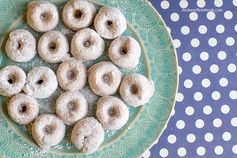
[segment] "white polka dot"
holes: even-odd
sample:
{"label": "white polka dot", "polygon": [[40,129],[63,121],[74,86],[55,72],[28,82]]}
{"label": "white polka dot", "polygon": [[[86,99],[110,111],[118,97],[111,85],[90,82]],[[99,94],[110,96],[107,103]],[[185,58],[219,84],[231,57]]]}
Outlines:
{"label": "white polka dot", "polygon": [[184,98],[184,95],[181,93],[177,93],[176,98],[177,103],[178,102],[182,102]]}
{"label": "white polka dot", "polygon": [[162,4],[160,4],[162,9],[168,9],[169,7],[169,2],[166,0],[165,0],[160,3]]}
{"label": "white polka dot", "polygon": [[230,90],[229,97],[234,100],[237,99],[237,91],[236,90],[232,90],[231,92]]}
{"label": "white polka dot", "polygon": [[212,92],[212,99],[215,100],[219,100],[221,96],[220,92],[216,91]]}
{"label": "white polka dot", "polygon": [[209,142],[213,141],[213,137],[214,138],[212,133],[206,133],[204,137],[204,138],[206,142]]}
{"label": "white polka dot", "polygon": [[[235,154],[237,154],[237,145],[234,145],[232,148],[232,152]],[[237,7],[237,3],[236,1],[236,5]]]}
{"label": "white polka dot", "polygon": [[234,14],[230,11],[225,11],[224,14],[225,19],[229,20],[232,19],[233,15]]}
{"label": "white polka dot", "polygon": [[192,80],[188,79],[187,78],[184,82],[184,87],[186,88],[190,88],[194,85],[193,84]]}
{"label": "white polka dot", "polygon": [[195,21],[198,19],[198,14],[195,12],[191,12],[189,15],[190,20]]}
{"label": "white polka dot", "polygon": [[194,108],[192,106],[188,106],[187,108],[186,106],[185,113],[190,116],[194,114]]}
{"label": "white polka dot", "polygon": [[179,6],[182,8],[187,8],[188,6],[188,1],[186,0],[182,0],[179,2]]}
{"label": "white polka dot", "polygon": [[203,108],[203,113],[207,115],[210,115],[212,112],[212,107],[208,105],[205,105]]}
{"label": "white polka dot", "polygon": [[199,74],[201,71],[201,67],[198,65],[194,65],[192,69],[193,73],[195,74]]}
{"label": "white polka dot", "polygon": [[205,155],[206,151],[206,150],[203,146],[199,146],[201,147],[198,147],[196,151],[199,156],[201,156]]}
{"label": "white polka dot", "polygon": [[228,80],[225,78],[221,78],[219,81],[220,86],[225,87],[228,85]]}
{"label": "white polka dot", "polygon": [[206,7],[204,6],[206,5],[205,0],[198,0],[197,2],[197,6],[200,8]]}
{"label": "white polka dot", "polygon": [[234,0],[232,1],[234,6],[237,6],[237,0]]}
{"label": "white polka dot", "polygon": [[234,28],[237,33],[237,23]]}
{"label": "white polka dot", "polygon": [[200,41],[196,38],[195,38],[191,40],[191,45],[194,47],[198,47],[200,45]]}
{"label": "white polka dot", "polygon": [[222,105],[221,110],[222,113],[224,114],[228,114],[230,110],[230,109],[229,105]]}
{"label": "white polka dot", "polygon": [[143,153],[142,158],[150,158],[151,152],[148,150]]}
{"label": "white polka dot", "polygon": [[174,107],[171,112],[171,116],[174,116],[175,112],[175,111]]}
{"label": "white polka dot", "polygon": [[173,13],[170,15],[170,19],[174,22],[177,22],[179,19],[179,14],[177,13]]}
{"label": "white polka dot", "polygon": [[232,37],[227,37],[226,40],[226,44],[229,46],[233,46],[235,42],[235,39]]}
{"label": "white polka dot", "polygon": [[204,121],[202,119],[198,119],[197,121],[196,119],[195,126],[198,128],[203,128],[204,126]]}
{"label": "white polka dot", "polygon": [[203,97],[202,93],[200,92],[196,92],[194,95],[194,99],[197,101],[201,101]]}
{"label": "white polka dot", "polygon": [[164,158],[168,156],[169,153],[167,149],[166,148],[162,148],[159,152],[160,156]]}
{"label": "white polka dot", "polygon": [[189,143],[194,143],[196,139],[196,136],[194,134],[190,133],[191,134],[188,134],[186,138]]}
{"label": "white polka dot", "polygon": [[207,32],[207,27],[204,25],[200,25],[198,29],[199,33],[202,34],[206,34]]}
{"label": "white polka dot", "polygon": [[235,117],[231,119],[231,124],[233,127],[237,127],[237,117]]}
{"label": "white polka dot", "polygon": [[201,81],[203,82],[201,82],[203,87],[205,88],[209,87],[211,83],[209,79],[206,78]]}
{"label": "white polka dot", "polygon": [[215,0],[214,3],[216,7],[221,7],[223,5],[223,1],[221,0]]}
{"label": "white polka dot", "polygon": [[216,146],[214,150],[214,151],[217,155],[221,155],[223,152],[223,147],[221,146]]}
{"label": "white polka dot", "polygon": [[223,140],[226,141],[227,141],[231,140],[231,133],[227,132],[224,132],[222,135]]}
{"label": "white polka dot", "polygon": [[210,70],[212,73],[216,73],[220,70],[219,69],[218,65],[214,64],[210,66]]}
{"label": "white polka dot", "polygon": [[184,157],[186,154],[186,149],[184,147],[180,147],[179,149],[178,147],[177,153],[180,157]]}
{"label": "white polka dot", "polygon": [[192,56],[191,55],[189,52],[185,52],[182,56],[183,60],[188,62],[189,61],[190,61]]}
{"label": "white polka dot", "polygon": [[216,32],[219,33],[223,33],[225,31],[225,27],[222,25],[220,24],[216,26]]}
{"label": "white polka dot", "polygon": [[206,52],[201,52],[200,55],[200,59],[204,61],[208,60],[209,56],[210,55]]}
{"label": "white polka dot", "polygon": [[229,72],[234,73],[236,70],[236,65],[232,63],[230,63],[227,68]]}
{"label": "white polka dot", "polygon": [[216,38],[210,38],[208,41],[208,43],[211,47],[215,47],[217,44],[217,42]]}
{"label": "white polka dot", "polygon": [[225,60],[227,55],[226,56],[226,52],[222,51],[219,51],[218,54],[218,58],[221,60]]}
{"label": "white polka dot", "polygon": [[182,26],[181,29],[181,33],[185,35],[186,35],[190,33],[190,28],[187,26]]}
{"label": "white polka dot", "polygon": [[172,134],[168,136],[167,140],[170,144],[174,144],[176,141],[176,136]]}
{"label": "white polka dot", "polygon": [[209,11],[207,14],[207,18],[210,20],[214,20],[216,16],[214,12],[213,11]]}
{"label": "white polka dot", "polygon": [[217,118],[213,120],[213,126],[217,128],[221,127],[222,125],[222,120],[218,118]]}
{"label": "white polka dot", "polygon": [[178,74],[181,75],[182,73],[182,67],[180,66],[178,66]]}
{"label": "white polka dot", "polygon": [[180,40],[176,39],[174,39],[173,42],[175,48],[179,48],[181,45],[181,44]]}
{"label": "white polka dot", "polygon": [[178,120],[176,123],[176,127],[179,129],[183,129],[185,126],[185,122],[182,120]]}

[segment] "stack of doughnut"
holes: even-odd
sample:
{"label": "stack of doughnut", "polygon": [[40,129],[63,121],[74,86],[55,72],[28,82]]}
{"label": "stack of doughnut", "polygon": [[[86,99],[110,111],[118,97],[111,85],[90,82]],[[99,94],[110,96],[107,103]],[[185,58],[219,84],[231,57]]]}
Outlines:
{"label": "stack of doughnut", "polygon": [[[47,149],[61,142],[65,135],[66,129],[66,125],[74,125],[71,135],[71,142],[80,152],[89,153],[95,152],[104,141],[104,130],[119,130],[126,124],[129,118],[129,113],[128,106],[138,107],[149,102],[154,92],[154,87],[153,82],[143,75],[138,73],[127,74],[124,78],[119,68],[128,69],[134,68],[139,64],[139,60],[141,53],[141,48],[138,42],[134,38],[122,35],[127,28],[125,17],[119,9],[110,7],[101,7],[98,12],[96,8],[92,3],[85,0],[71,0],[66,3],[62,12],[62,18],[65,25],[72,30],[76,32],[73,36],[70,45],[68,40],[62,32],[54,30],[59,22],[59,13],[57,8],[53,3],[42,1],[35,1],[28,4],[27,9],[27,20],[28,24],[34,31],[43,33],[38,42],[29,31],[22,29],[15,30],[10,33],[5,48],[7,56],[12,60],[18,62],[27,62],[34,58],[37,53],[45,61],[49,63],[58,63],[59,65],[56,72],[45,66],[41,66],[35,67],[26,74],[20,67],[12,65],[4,67],[0,71],[0,93],[2,96],[11,97],[7,107],[10,118],[17,123],[21,125],[32,123],[32,136],[39,147]],[[55,104],[56,114],[39,114],[39,104],[37,99],[42,99],[50,97],[56,90],[58,86],[64,91],[57,99]],[[92,117],[88,117],[88,105],[86,97],[79,91],[86,85],[87,77],[90,89],[97,95],[102,97],[97,102],[96,118]],[[88,69],[84,66],[84,62],[94,60],[103,55],[105,48],[105,44],[104,39],[108,40],[112,40],[108,50],[109,57],[111,61],[105,61],[94,64]],[[121,98],[113,96],[118,90]],[[94,24],[94,30],[88,27]]]}

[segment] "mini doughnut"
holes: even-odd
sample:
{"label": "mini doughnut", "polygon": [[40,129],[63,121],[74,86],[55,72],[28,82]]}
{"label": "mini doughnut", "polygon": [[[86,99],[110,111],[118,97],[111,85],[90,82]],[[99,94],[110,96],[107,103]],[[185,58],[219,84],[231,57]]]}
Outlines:
{"label": "mini doughnut", "polygon": [[121,36],[112,41],[112,42],[109,48],[109,56],[111,60],[112,61],[118,66],[124,68],[134,68],[138,65],[140,56],[141,54],[141,48],[139,44],[134,38],[126,36]]}
{"label": "mini doughnut", "polygon": [[27,7],[27,21],[29,26],[33,29],[38,32],[46,32],[54,29],[57,25],[59,21],[59,17],[57,7],[53,4],[49,2],[41,1],[34,1],[30,3],[29,3]]}
{"label": "mini doughnut", "polygon": [[0,94],[4,96],[11,96],[16,94],[22,91],[22,89],[25,84],[26,80],[26,75],[25,73],[20,67],[11,65],[12,66],[7,66],[1,69],[0,72]]}
{"label": "mini doughnut", "polygon": [[32,34],[28,31],[23,29],[19,29],[12,31],[9,35],[9,37],[6,43],[5,49],[6,51],[7,56],[12,60],[18,62],[26,62],[31,60],[32,59],[33,59],[37,52],[36,49],[36,41]]}
{"label": "mini doughnut", "polygon": [[94,60],[96,59],[103,54],[104,49],[105,45],[104,40],[93,30],[89,28],[88,28],[78,31],[73,37],[71,43],[71,52],[74,57],[81,60],[85,61],[90,60]]}
{"label": "mini doughnut", "polygon": [[69,57],[69,53],[68,55],[69,49],[69,44],[67,38],[61,32],[57,31],[51,31],[42,35],[38,43],[38,52],[40,57],[47,62],[52,63],[57,63],[62,61]]}
{"label": "mini doughnut", "polygon": [[101,98],[100,98],[97,103],[97,106],[96,115],[98,119],[102,125],[104,129],[113,130],[117,130],[124,126],[128,120],[129,116],[129,112],[127,107],[125,103],[120,99],[116,97],[110,96],[106,96]]}
{"label": "mini doughnut", "polygon": [[79,121],[74,125],[71,136],[71,141],[74,146],[81,152],[86,153],[92,153],[97,150],[102,143],[103,143],[104,137],[104,131],[101,125],[95,118],[91,117],[87,117]]}
{"label": "mini doughnut", "polygon": [[101,7],[99,11],[95,18],[94,23],[95,30],[104,38],[107,39],[113,39],[121,35],[127,28],[126,20],[124,15],[123,14],[120,10],[116,8],[106,7]]}
{"label": "mini doughnut", "polygon": [[36,98],[47,98],[53,94],[56,90],[58,85],[57,79],[55,73],[49,68],[44,66],[40,66],[32,69],[27,75],[26,84],[24,88],[23,89],[25,93]]}
{"label": "mini doughnut", "polygon": [[42,114],[38,117],[37,117],[33,123],[32,128],[32,136],[35,141],[39,146],[40,147],[44,149],[48,149],[52,146],[56,145],[60,143],[64,137],[66,129],[66,127],[63,122],[63,121],[53,114]]}
{"label": "mini doughnut", "polygon": [[72,58],[70,59],[65,61],[60,64],[57,70],[57,77],[59,84],[62,89],[66,91],[68,90],[72,91],[75,90],[79,90],[85,86],[87,78],[87,72],[86,68],[81,61]]}
{"label": "mini doughnut", "polygon": [[34,120],[38,115],[39,111],[39,107],[38,103],[36,99],[30,96],[25,95],[24,93],[21,93],[16,95],[11,98],[7,107],[8,113],[11,119],[17,123],[22,124],[20,125],[28,124]]}
{"label": "mini doughnut", "polygon": [[96,9],[95,6],[91,3],[85,0],[72,0],[68,1],[63,10],[62,17],[65,24],[67,26],[73,30],[78,30],[89,26],[93,21],[94,17],[96,13]]}
{"label": "mini doughnut", "polygon": [[88,110],[88,106],[87,101],[85,97],[81,92],[75,91],[69,91],[62,93],[58,98],[56,102],[56,113],[57,115],[65,124],[70,125],[74,124],[74,123],[83,118],[87,115]]}
{"label": "mini doughnut", "polygon": [[144,76],[140,74],[136,73],[135,73],[125,76],[121,83],[120,87],[120,91],[119,91],[122,98],[128,105],[133,106],[135,107],[140,106],[148,102],[153,95],[154,91],[154,86],[153,81],[149,80]]}
{"label": "mini doughnut", "polygon": [[89,73],[88,78],[89,85],[93,92],[98,95],[101,96],[105,96],[114,94],[118,89],[119,85],[121,81],[122,75],[118,67],[117,67],[111,62],[99,62],[91,67],[88,72]]}

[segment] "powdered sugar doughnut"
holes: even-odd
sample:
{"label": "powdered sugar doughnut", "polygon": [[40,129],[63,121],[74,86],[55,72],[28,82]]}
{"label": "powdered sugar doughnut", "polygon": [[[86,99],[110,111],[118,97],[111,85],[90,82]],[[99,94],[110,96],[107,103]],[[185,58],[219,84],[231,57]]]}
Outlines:
{"label": "powdered sugar doughnut", "polygon": [[6,43],[5,49],[6,51],[7,56],[14,61],[19,62],[26,62],[31,60],[32,59],[33,59],[37,52],[36,49],[36,41],[32,34],[28,31],[23,29],[19,29],[12,31],[9,35],[9,37]]}
{"label": "powdered sugar doughnut", "polygon": [[57,7],[53,4],[49,2],[41,1],[34,1],[30,3],[29,3],[27,7],[27,19],[28,25],[38,32],[46,32],[51,30],[55,28],[57,25],[59,21],[59,17]]}
{"label": "powdered sugar doughnut", "polygon": [[104,40],[93,30],[89,28],[87,28],[79,31],[73,36],[71,44],[71,52],[74,57],[78,59],[85,60],[83,61],[90,60],[94,60],[96,59],[103,54],[104,49],[105,45]]}
{"label": "powdered sugar doughnut", "polygon": [[47,62],[52,63],[57,63],[62,61],[69,57],[69,53],[68,55],[69,49],[69,44],[67,39],[61,32],[57,31],[51,31],[42,35],[38,43],[38,49],[39,55],[41,58]]}
{"label": "powdered sugar doughnut", "polygon": [[139,44],[134,38],[126,36],[121,36],[112,41],[112,42],[109,48],[109,56],[110,58],[113,62],[114,63],[120,67],[125,68],[133,68],[137,66],[139,62],[140,54],[141,56],[141,49]]}
{"label": "powdered sugar doughnut", "polygon": [[52,146],[56,145],[61,142],[62,139],[64,138],[66,127],[63,122],[62,120],[61,120],[53,114],[42,114],[38,117],[37,117],[33,123],[32,128],[32,136],[36,142],[41,148],[48,149]]}
{"label": "powdered sugar doughnut", "polygon": [[94,5],[85,0],[72,0],[68,1],[63,10],[62,17],[65,24],[70,28],[74,30],[78,30],[82,28],[88,27],[93,21],[93,19],[96,13],[96,9]]}
{"label": "powdered sugar doughnut", "polygon": [[116,97],[110,96],[106,96],[101,98],[100,98],[97,103],[97,106],[96,115],[98,119],[102,125],[104,129],[113,130],[117,130],[124,126],[128,120],[129,116],[129,112],[127,107],[125,103],[120,99]]}
{"label": "powdered sugar doughnut", "polygon": [[11,96],[20,92],[25,84],[26,80],[26,75],[25,73],[20,67],[11,65],[12,66],[7,66],[1,69],[0,72],[0,94],[4,96]]}
{"label": "powdered sugar doughnut", "polygon": [[37,101],[35,98],[28,96],[23,93],[21,93],[16,95],[11,98],[7,107],[8,113],[12,120],[16,122],[17,123],[22,124],[20,125],[28,124],[34,120],[38,115],[39,111],[39,106]]}
{"label": "powdered sugar doughnut", "polygon": [[75,90],[79,90],[85,86],[87,77],[87,72],[86,68],[81,61],[72,58],[70,59],[65,61],[60,64],[57,70],[57,77],[59,84],[62,89],[66,91],[68,90],[72,91]]}
{"label": "powdered sugar doughnut", "polygon": [[122,98],[127,104],[136,107],[142,105],[148,102],[153,95],[154,91],[154,88],[153,81],[149,80],[144,76],[140,74],[136,73],[135,73],[125,76],[121,83],[120,87],[120,91],[119,91]]}
{"label": "powdered sugar doughnut", "polygon": [[79,121],[74,125],[71,136],[71,141],[74,146],[81,152],[86,153],[92,153],[97,150],[102,143],[104,139],[104,131],[101,125],[97,120],[92,117],[88,117]]}
{"label": "powdered sugar doughnut", "polygon": [[58,97],[58,98],[56,102],[56,113],[59,118],[61,118],[64,123],[68,125],[74,124],[74,123],[83,118],[87,115],[88,110],[88,106],[87,101],[85,97],[81,92],[75,91],[68,91],[63,93]]}
{"label": "powdered sugar doughnut", "polygon": [[120,10],[116,8],[106,7],[102,7],[99,11],[95,18],[94,22],[94,26],[96,30],[103,38],[108,39],[113,39],[121,35],[127,28],[126,20],[124,15],[123,14]]}
{"label": "powdered sugar doughnut", "polygon": [[26,84],[23,90],[24,90],[25,93],[36,98],[47,98],[53,94],[56,90],[58,85],[57,79],[55,73],[49,68],[44,66],[40,66],[32,69],[27,75]]}
{"label": "powdered sugar doughnut", "polygon": [[121,81],[122,75],[118,67],[117,67],[111,62],[101,62],[92,66],[89,70],[88,80],[90,88],[91,88],[94,93],[101,96],[105,96],[114,94],[117,90]]}

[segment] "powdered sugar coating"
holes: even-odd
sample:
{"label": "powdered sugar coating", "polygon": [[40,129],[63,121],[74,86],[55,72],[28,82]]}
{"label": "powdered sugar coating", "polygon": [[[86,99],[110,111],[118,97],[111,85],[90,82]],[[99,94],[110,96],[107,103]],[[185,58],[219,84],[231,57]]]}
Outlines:
{"label": "powdered sugar coating", "polygon": [[113,39],[121,35],[127,28],[126,20],[124,15],[123,14],[119,9],[110,7],[101,7],[98,13],[95,18],[94,23],[95,30],[104,38],[107,39]]}
{"label": "powdered sugar coating", "polygon": [[11,96],[16,94],[22,91],[23,86],[25,85],[26,79],[26,75],[25,73],[20,67],[11,65],[5,67],[0,70],[0,94],[4,96]]}
{"label": "powdered sugar coating", "polygon": [[104,131],[101,125],[97,120],[92,117],[88,117],[79,121],[74,125],[71,136],[71,141],[76,148],[81,152],[86,153],[92,153],[96,151],[102,143],[104,140]]}
{"label": "powdered sugar coating", "polygon": [[62,15],[63,20],[66,25],[73,30],[78,30],[89,26],[93,21],[94,17],[96,13],[96,9],[95,6],[91,3],[85,0],[71,0],[67,2],[67,3],[64,7]]}
{"label": "powdered sugar coating", "polygon": [[9,37],[6,43],[5,48],[7,56],[14,61],[19,62],[26,62],[31,60],[32,59],[33,59],[37,52],[36,49],[36,41],[32,34],[28,31],[23,29],[19,29],[12,31],[9,35]]}
{"label": "powdered sugar coating", "polygon": [[127,107],[125,103],[120,99],[116,97],[110,96],[106,96],[101,98],[100,98],[97,103],[97,106],[96,115],[98,119],[102,125],[104,129],[113,130],[118,130],[124,126],[128,120],[129,116],[129,112]]}

